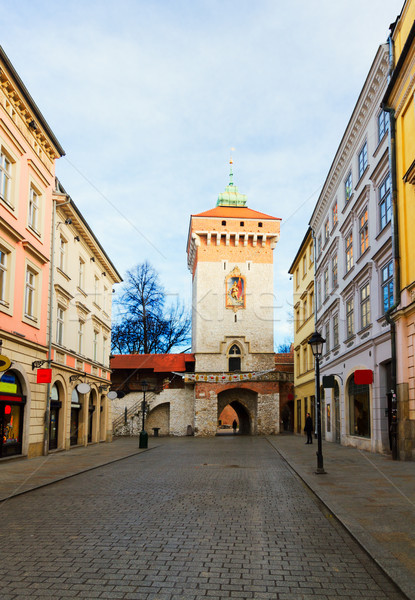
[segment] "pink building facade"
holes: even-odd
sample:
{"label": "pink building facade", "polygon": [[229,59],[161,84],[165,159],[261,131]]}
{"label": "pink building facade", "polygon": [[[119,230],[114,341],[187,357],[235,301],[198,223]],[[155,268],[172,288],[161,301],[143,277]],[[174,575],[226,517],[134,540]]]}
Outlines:
{"label": "pink building facade", "polygon": [[48,348],[48,311],[50,288],[51,231],[52,215],[52,196],[55,185],[55,160],[65,153],[1,47],[0,48],[0,339],[2,343],[0,354],[7,359],[0,374],[0,423],[1,429],[0,458],[18,454],[33,456],[42,454],[43,426],[46,387],[36,383],[36,371],[32,367],[33,361],[46,360]]}

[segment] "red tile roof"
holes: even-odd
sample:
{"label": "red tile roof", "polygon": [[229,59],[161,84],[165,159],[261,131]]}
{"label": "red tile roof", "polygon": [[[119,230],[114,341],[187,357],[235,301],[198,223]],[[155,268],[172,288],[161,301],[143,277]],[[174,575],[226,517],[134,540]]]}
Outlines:
{"label": "red tile roof", "polygon": [[130,369],[151,370],[156,373],[159,372],[165,373],[176,372],[186,372],[186,364],[195,363],[195,358],[193,354],[185,354],[141,354],[119,355],[113,355],[110,360],[110,368],[114,370],[117,369]]}
{"label": "red tile roof", "polygon": [[221,217],[230,218],[261,219],[282,220],[279,218],[273,217],[264,213],[259,212],[246,207],[238,207],[218,206],[214,208],[204,212],[197,214],[191,216],[196,217]]}

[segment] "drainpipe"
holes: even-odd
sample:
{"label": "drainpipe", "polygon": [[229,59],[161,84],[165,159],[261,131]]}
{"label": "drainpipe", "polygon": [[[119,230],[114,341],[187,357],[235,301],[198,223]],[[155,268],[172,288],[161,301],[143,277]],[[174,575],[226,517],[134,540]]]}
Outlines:
{"label": "drainpipe", "polygon": [[[49,304],[49,321],[48,325],[49,329],[48,344],[48,357],[51,367],[52,343],[53,308],[54,269],[55,243],[55,238],[56,206],[57,200],[52,198],[53,209],[52,214],[51,250],[50,273]],[[48,382],[46,392],[46,407],[44,419],[44,433],[43,454],[44,456],[48,455],[49,441],[50,408],[51,384]],[[70,203],[70,197],[64,196],[68,198],[66,201],[61,203],[60,206]]]}
{"label": "drainpipe", "polygon": [[[314,330],[317,331],[317,291],[316,272],[317,250],[315,232],[313,228],[311,228],[311,234],[313,241],[313,245],[314,259],[313,263],[314,269],[314,319],[315,325]],[[318,418],[317,395],[317,390],[318,380],[316,370],[315,372],[315,387],[316,391],[315,406],[314,422],[315,426],[315,439],[317,439],[317,424]]]}
{"label": "drainpipe", "polygon": [[[396,324],[392,316],[400,304],[401,300],[400,254],[399,253],[399,233],[397,191],[396,160],[396,130],[395,111],[391,108],[382,103],[382,109],[389,114],[390,119],[389,130],[389,164],[391,176],[392,196],[392,249],[394,273],[394,304],[386,311],[385,315],[386,321],[390,324],[391,338],[391,385],[392,407],[391,423],[390,428],[392,448],[392,456],[393,460],[398,460],[398,437],[397,386],[397,377]],[[392,39],[390,35],[388,39],[389,51],[389,80],[393,70],[394,60],[394,49]]]}

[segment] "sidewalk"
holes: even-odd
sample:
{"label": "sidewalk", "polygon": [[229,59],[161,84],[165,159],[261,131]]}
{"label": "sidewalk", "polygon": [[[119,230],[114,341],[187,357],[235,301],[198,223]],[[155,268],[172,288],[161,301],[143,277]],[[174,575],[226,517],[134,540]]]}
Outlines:
{"label": "sidewalk", "polygon": [[327,473],[322,475],[315,474],[317,463],[317,442],[310,446],[305,445],[305,437],[288,434],[266,438],[270,443],[309,487],[398,586],[411,600],[415,600],[415,463],[394,461],[388,456],[370,453],[332,443],[323,443],[323,451],[324,467]]}
{"label": "sidewalk", "polygon": [[[270,436],[265,439],[272,446],[355,538],[398,586],[411,600],[415,600],[415,463],[394,461],[388,456],[369,453],[331,443],[323,443],[324,466],[327,473],[323,475],[315,475],[317,443],[306,447],[303,436],[284,434],[277,436]],[[138,438],[116,438],[112,444],[103,443],[74,449],[68,452],[59,452],[30,460],[14,459],[0,463],[0,502],[14,496],[100,466],[146,451],[138,449]],[[170,438],[150,439],[148,451]]]}

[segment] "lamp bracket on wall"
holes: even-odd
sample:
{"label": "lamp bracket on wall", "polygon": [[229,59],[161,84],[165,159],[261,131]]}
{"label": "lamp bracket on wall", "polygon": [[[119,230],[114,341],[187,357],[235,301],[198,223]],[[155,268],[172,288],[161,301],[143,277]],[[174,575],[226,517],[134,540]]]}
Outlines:
{"label": "lamp bracket on wall", "polygon": [[69,379],[70,382],[73,382],[86,376],[86,374],[85,372],[81,374],[75,374],[70,376]]}
{"label": "lamp bracket on wall", "polygon": [[34,370],[35,368],[39,368],[42,367],[43,364],[52,362],[52,359],[44,359],[46,360],[41,360],[33,361],[32,364],[32,370]]}

